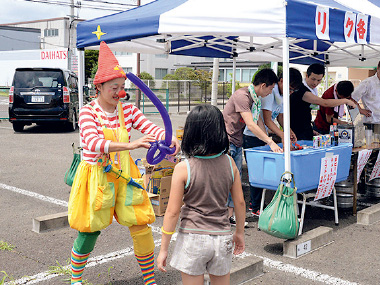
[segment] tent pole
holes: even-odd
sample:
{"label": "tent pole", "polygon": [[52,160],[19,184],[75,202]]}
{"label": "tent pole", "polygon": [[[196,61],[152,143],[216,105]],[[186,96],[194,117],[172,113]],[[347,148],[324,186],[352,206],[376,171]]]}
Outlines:
{"label": "tent pole", "polygon": [[233,57],[233,67],[232,82],[232,90],[231,94],[233,94],[235,91],[236,74],[236,57]]}
{"label": "tent pole", "polygon": [[212,84],[211,101],[211,105],[216,106],[217,106],[218,85],[219,69],[219,60],[218,58],[214,58],[213,63],[213,71]]}
{"label": "tent pole", "polygon": [[[135,106],[139,109],[140,109],[140,105],[141,91],[139,88],[136,88],[135,93]],[[136,56],[136,76],[140,78],[141,77],[140,72],[140,53],[137,53]],[[141,4],[141,0],[137,0],[137,6],[140,6]]]}
{"label": "tent pole", "polygon": [[[284,140],[285,146],[284,144],[285,167],[285,171],[291,171],[290,150],[290,111],[289,88],[289,40],[286,36],[283,40],[283,100],[284,122]],[[286,177],[289,178],[291,177]]]}
{"label": "tent pole", "polygon": [[79,63],[78,72],[78,84],[79,86],[78,91],[79,107],[80,109],[83,105],[84,99],[83,101],[84,93],[84,84],[85,70],[85,66],[84,49],[78,49],[78,65]]}

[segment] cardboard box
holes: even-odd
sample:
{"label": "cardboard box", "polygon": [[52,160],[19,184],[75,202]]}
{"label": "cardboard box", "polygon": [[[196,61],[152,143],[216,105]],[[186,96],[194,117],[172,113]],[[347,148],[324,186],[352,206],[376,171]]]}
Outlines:
{"label": "cardboard box", "polygon": [[145,175],[143,176],[145,188],[146,188],[148,192],[155,194],[159,194],[160,190],[160,179],[164,177],[172,176],[175,165],[180,161],[175,157],[173,158],[175,158],[173,162],[165,159],[156,165],[151,165],[147,163],[145,159],[142,160],[143,164],[145,167]]}
{"label": "cardboard box", "polygon": [[160,183],[159,187],[160,191],[159,194],[154,194],[148,191],[148,195],[151,201],[156,216],[163,216],[165,213],[168,203],[171,185],[172,176],[166,176],[168,177],[164,177],[160,178]]}

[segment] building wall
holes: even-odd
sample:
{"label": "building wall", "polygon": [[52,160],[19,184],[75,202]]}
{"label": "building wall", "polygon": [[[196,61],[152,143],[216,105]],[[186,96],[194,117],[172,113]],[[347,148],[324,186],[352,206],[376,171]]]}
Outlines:
{"label": "building wall", "polygon": [[[163,76],[156,76],[158,72],[162,75],[166,70],[166,74],[173,73],[177,68],[189,65],[195,61],[204,61],[206,58],[197,57],[193,57],[174,55],[166,55],[144,54],[140,54],[140,72],[146,72],[153,76],[156,79],[162,79]],[[133,53],[126,53],[122,55],[120,53],[116,53],[116,57],[121,65],[125,70],[136,74],[137,68],[137,54]]]}
{"label": "building wall", "polygon": [[[40,49],[47,49],[68,48],[69,42],[69,33],[70,17],[63,17],[61,18],[55,18],[43,20],[23,22],[11,23],[6,25],[17,27],[23,27],[40,29],[41,31],[40,35],[41,39]],[[73,32],[72,39],[74,39],[74,46],[76,39],[76,29],[72,29]],[[75,27],[78,21],[74,21]],[[58,33],[52,32],[58,29]]]}
{"label": "building wall", "polygon": [[66,69],[68,68],[67,61],[67,49],[56,49],[52,50],[34,50],[12,51],[0,51],[0,66],[3,68],[0,68],[0,86],[10,86],[12,83],[14,73],[16,68],[23,67],[56,67]]}
{"label": "building wall", "polygon": [[0,51],[23,50],[31,50],[40,48],[40,30],[36,29],[14,28],[15,27],[0,26],[0,39],[1,37]]}
{"label": "building wall", "polygon": [[348,70],[349,78],[353,79],[362,80],[363,80],[375,74],[376,71],[372,69],[354,68],[349,68]]}

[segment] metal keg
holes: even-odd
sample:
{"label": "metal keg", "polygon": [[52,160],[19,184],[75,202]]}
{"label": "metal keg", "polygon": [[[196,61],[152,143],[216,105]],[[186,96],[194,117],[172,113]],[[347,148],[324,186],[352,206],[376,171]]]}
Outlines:
{"label": "metal keg", "polygon": [[338,208],[352,208],[353,206],[353,194],[347,193],[337,193],[337,204]]}
{"label": "metal keg", "polygon": [[354,179],[353,170],[351,167],[350,170],[347,180],[335,183],[335,188],[337,192],[337,206],[340,208],[352,208],[353,206],[353,199]]}
{"label": "metal keg", "polygon": [[369,163],[366,165],[365,172],[365,184],[366,194],[369,198],[370,197],[380,198],[380,178],[376,178],[371,180],[369,180],[374,165],[373,163]]}

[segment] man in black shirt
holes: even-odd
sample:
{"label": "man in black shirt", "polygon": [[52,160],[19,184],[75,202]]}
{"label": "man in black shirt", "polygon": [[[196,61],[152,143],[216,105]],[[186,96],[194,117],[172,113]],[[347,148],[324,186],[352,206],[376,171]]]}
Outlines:
{"label": "man in black shirt", "polygon": [[290,126],[298,140],[313,140],[312,118],[310,105],[313,104],[319,105],[325,107],[333,107],[346,104],[352,107],[357,107],[355,103],[349,99],[323,99],[317,95],[316,88],[323,79],[325,72],[324,66],[321,64],[313,64],[308,67],[306,76],[301,87],[290,95]]}

